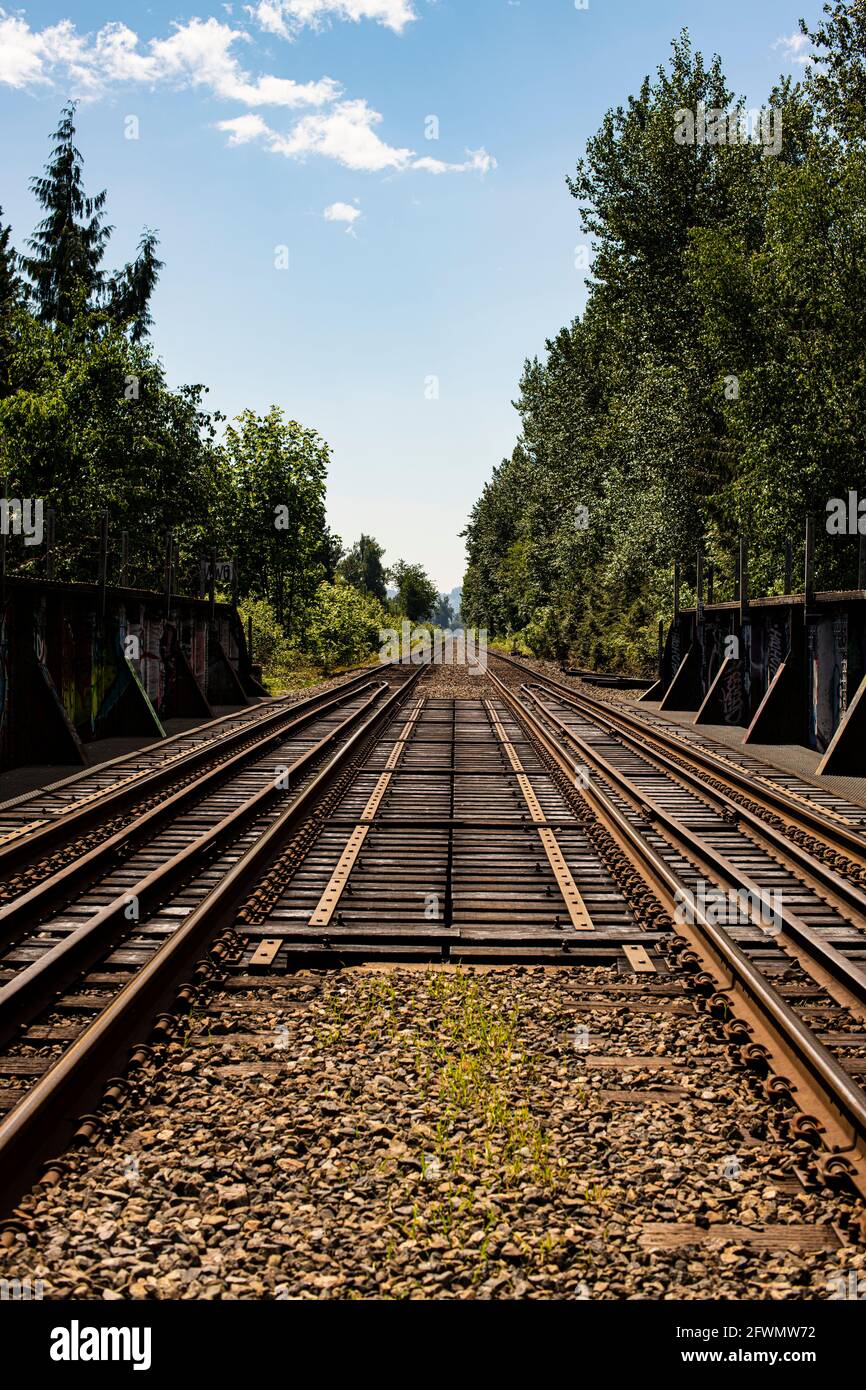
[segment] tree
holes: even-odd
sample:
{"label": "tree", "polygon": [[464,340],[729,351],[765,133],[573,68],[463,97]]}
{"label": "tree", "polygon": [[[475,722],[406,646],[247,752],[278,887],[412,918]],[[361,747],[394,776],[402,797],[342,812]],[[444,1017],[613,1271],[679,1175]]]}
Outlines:
{"label": "tree", "polygon": [[[17,256],[11,244],[11,227],[3,225],[0,221],[0,316],[7,314],[15,304],[20,303],[22,286],[20,278],[17,273]],[[0,208],[0,218],[2,220],[2,208]]]}
{"label": "tree", "polygon": [[289,634],[303,633],[305,612],[327,572],[327,559],[333,555],[326,542],[325,493],[329,448],[315,432],[285,418],[281,408],[274,406],[263,418],[248,409],[226,430],[225,451],[228,510],[215,529],[238,558],[241,593],[271,598]]}
{"label": "tree", "polygon": [[373,538],[362,533],[361,537],[342,560],[338,568],[340,573],[353,587],[374,597],[382,603],[386,601],[387,592],[386,587],[387,572],[382,564],[384,549]]}
{"label": "tree", "polygon": [[438,598],[438,591],[421,566],[409,564],[399,559],[392,569],[391,576],[397,587],[397,594],[393,603],[396,612],[404,614],[413,622],[427,619]]}
{"label": "tree", "polygon": [[323,530],[318,553],[318,558],[323,567],[325,580],[330,583],[335,582],[343,550],[342,539],[326,524]]}
{"label": "tree", "polygon": [[[134,565],[137,557],[157,562],[167,528],[173,530],[181,546],[181,562],[191,567],[207,534],[209,508],[222,489],[221,458],[214,446],[214,420],[203,408],[203,387],[193,385],[170,391],[162,367],[149,344],[132,344],[117,324],[94,313],[83,314],[68,326],[43,324],[22,306],[11,311],[6,360],[8,392],[0,402],[0,476],[9,475],[12,496],[40,497],[57,512],[57,546],[55,556],[58,578],[94,579],[93,542],[102,509],[110,510],[112,532],[130,531]],[[138,576],[149,584],[157,581],[153,569]]]}
{"label": "tree", "polygon": [[823,6],[823,13],[827,18],[814,30],[810,30],[803,18],[799,21],[801,33],[812,41],[816,51],[813,55],[816,61],[807,68],[805,82],[820,111],[825,131],[834,131],[841,140],[852,144],[866,141],[866,0],[836,0]]}
{"label": "tree", "polygon": [[379,601],[339,579],[335,585],[324,583],[319,586],[309,610],[307,630],[307,648],[326,673],[362,660],[380,647],[386,619],[385,611]]}
{"label": "tree", "polygon": [[153,323],[149,308],[150,300],[155,289],[159,274],[165,263],[157,258],[156,251],[158,240],[155,231],[146,228],[139,242],[138,255],[135,261],[126,265],[122,271],[111,277],[108,287],[108,297],[112,314],[119,322],[129,322],[131,339],[135,344],[148,335]]}
{"label": "tree", "polygon": [[53,136],[55,144],[44,174],[31,179],[31,188],[46,214],[28,243],[34,255],[22,258],[22,266],[32,281],[38,313],[42,322],[70,324],[75,314],[78,292],[82,290],[87,300],[97,297],[103,288],[104,278],[100,269],[106,245],[112,229],[103,225],[105,190],[90,199],[83,193],[82,156],[75,146],[75,103],[68,103],[62,110],[60,122]]}
{"label": "tree", "polygon": [[[547,342],[545,357],[526,362],[517,401],[521,430],[515,453],[497,468],[468,520],[463,617],[495,633],[522,632],[538,651],[557,656],[572,650],[585,664],[634,669],[653,661],[656,619],[672,608],[672,565],[681,562],[685,584],[693,583],[695,551],[701,546],[717,573],[717,592],[732,581],[732,557],[741,532],[766,542],[767,555],[753,560],[752,579],[768,588],[779,579],[784,541],[832,480],[850,475],[862,450],[862,371],[856,365],[862,309],[860,220],[863,197],[859,151],[841,145],[828,120],[816,121],[816,85],[782,80],[769,96],[779,140],[767,151],[757,139],[677,141],[674,133],[683,111],[733,112],[738,135],[744,104],[730,91],[718,56],[706,63],[684,32],[674,41],[670,60],[623,105],[608,112],[568,184],[594,252],[586,311]],[[845,91],[858,92],[857,36],[845,50]],[[866,0],[840,8],[862,14]],[[821,94],[827,110],[834,109],[831,93]],[[851,95],[850,126],[858,100]]]}
{"label": "tree", "polygon": [[31,281],[37,313],[42,322],[70,325],[83,306],[89,309],[105,308],[113,320],[130,325],[131,336],[136,342],[146,335],[151,322],[148,307],[162,264],[156,257],[156,233],[146,230],[142,237],[137,258],[107,280],[101,265],[113,228],[104,224],[105,190],[89,198],[83,188],[82,156],[74,144],[76,103],[70,102],[62,109],[60,122],[53,136],[55,143],[43,175],[32,178],[30,186],[46,215],[28,242],[32,255],[21,257],[21,265]]}
{"label": "tree", "polygon": [[[11,244],[11,228],[3,225],[0,219],[0,398],[6,395],[9,389],[9,361],[10,335],[12,331],[12,310],[21,303],[22,287],[21,282],[16,272],[17,256]],[[2,218],[2,208],[0,208],[0,218]]]}
{"label": "tree", "polygon": [[452,626],[454,618],[454,611],[448,594],[439,594],[432,613],[432,621],[439,628],[446,629]]}

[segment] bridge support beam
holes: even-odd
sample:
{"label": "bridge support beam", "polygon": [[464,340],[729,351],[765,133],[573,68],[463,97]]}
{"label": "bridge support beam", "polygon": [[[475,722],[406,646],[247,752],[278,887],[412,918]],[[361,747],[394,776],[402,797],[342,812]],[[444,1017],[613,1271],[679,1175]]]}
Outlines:
{"label": "bridge support beam", "polygon": [[697,641],[693,641],[675,674],[660,704],[660,711],[697,711],[701,703],[701,649]]}
{"label": "bridge support beam", "polygon": [[866,677],[864,677],[816,770],[818,776],[830,774],[857,776],[866,775]]}
{"label": "bridge support beam", "polygon": [[745,726],[744,708],[745,704],[742,675],[742,664],[739,658],[725,657],[695,717],[694,724],[699,725],[720,724],[730,726]]}
{"label": "bridge support beam", "polygon": [[206,698],[210,704],[237,705],[245,706],[249,703],[241,680],[226,654],[216,629],[211,629],[208,644],[208,656]]}
{"label": "bridge support beam", "polygon": [[789,651],[788,655],[778,668],[744,736],[743,744],[756,743],[774,744],[803,743],[803,678],[802,663]]}

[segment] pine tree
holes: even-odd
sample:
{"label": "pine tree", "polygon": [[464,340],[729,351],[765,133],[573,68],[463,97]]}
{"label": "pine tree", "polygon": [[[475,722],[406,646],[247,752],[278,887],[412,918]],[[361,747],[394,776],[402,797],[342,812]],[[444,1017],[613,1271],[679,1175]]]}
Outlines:
{"label": "pine tree", "polygon": [[139,242],[138,255],[135,261],[127,264],[122,271],[111,278],[108,288],[108,304],[113,317],[119,321],[127,321],[131,323],[130,335],[132,342],[138,343],[147,335],[152,324],[152,317],[149,311],[149,302],[164,263],[157,258],[156,251],[158,244],[156,233],[150,229],[145,229]]}
{"label": "pine tree", "polygon": [[39,318],[46,323],[70,324],[81,308],[104,310],[117,322],[127,324],[132,342],[140,342],[147,334],[152,322],[148,306],[163,264],[157,257],[157,233],[147,228],[141,238],[136,259],[107,278],[101,264],[113,227],[104,224],[105,190],[90,199],[84,192],[81,155],[75,146],[75,102],[63,107],[60,123],[53,137],[55,143],[43,176],[32,179],[31,188],[47,214],[28,243],[34,255],[21,258],[21,265],[33,283],[33,296]]}
{"label": "pine tree", "polygon": [[[11,226],[4,227],[0,220],[0,316],[5,316],[9,308],[20,300],[22,288],[21,282],[16,272],[18,258],[11,244]],[[2,208],[0,208],[0,217],[2,217]]]}
{"label": "pine tree", "polygon": [[85,197],[82,180],[82,157],[74,144],[75,102],[63,107],[60,123],[54,134],[55,145],[44,175],[31,179],[32,191],[47,214],[28,243],[34,255],[22,257],[22,266],[33,283],[38,316],[44,322],[69,324],[73,320],[79,299],[89,304],[100,295],[104,281],[101,263],[112,228],[103,225],[104,190],[93,198]]}
{"label": "pine tree", "polygon": [[13,329],[10,312],[22,300],[22,283],[16,272],[17,268],[17,256],[11,244],[11,230],[9,226],[4,227],[0,220],[0,399],[8,395],[11,389],[11,376],[9,364],[9,351],[10,339]]}

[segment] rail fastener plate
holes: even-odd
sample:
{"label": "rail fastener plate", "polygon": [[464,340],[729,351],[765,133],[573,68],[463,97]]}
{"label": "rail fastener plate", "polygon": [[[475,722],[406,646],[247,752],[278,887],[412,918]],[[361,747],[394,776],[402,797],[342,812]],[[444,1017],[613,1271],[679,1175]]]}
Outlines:
{"label": "rail fastener plate", "polygon": [[283,943],[282,938],[275,937],[261,939],[249,962],[251,968],[267,968],[273,965]]}
{"label": "rail fastener plate", "polygon": [[624,945],[623,951],[632,970],[637,973],[658,973],[657,968],[643,946],[637,945]]}

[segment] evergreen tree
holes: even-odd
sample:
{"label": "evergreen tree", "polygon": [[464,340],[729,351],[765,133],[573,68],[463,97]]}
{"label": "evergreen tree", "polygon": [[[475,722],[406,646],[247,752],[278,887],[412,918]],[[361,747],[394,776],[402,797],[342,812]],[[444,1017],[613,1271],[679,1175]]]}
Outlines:
{"label": "evergreen tree", "polygon": [[162,264],[156,256],[157,236],[149,229],[142,234],[137,258],[107,279],[101,265],[113,228],[104,223],[105,191],[88,198],[83,187],[82,156],[74,144],[76,104],[71,101],[63,108],[50,159],[43,175],[31,179],[31,188],[46,214],[28,243],[32,254],[21,258],[21,265],[32,282],[37,314],[43,323],[71,325],[79,308],[104,309],[115,322],[129,324],[132,341],[137,343],[146,335],[151,324],[149,304]]}
{"label": "evergreen tree", "polygon": [[[11,227],[2,225],[0,220],[0,317],[5,317],[10,308],[20,301],[22,290],[21,282],[17,272],[17,256],[11,244]],[[2,208],[0,208],[0,218],[2,218]]]}
{"label": "evergreen tree", "polygon": [[13,310],[20,304],[22,297],[22,284],[16,272],[17,264],[17,256],[11,244],[11,230],[9,226],[4,227],[0,220],[0,399],[6,396],[11,388],[9,357],[12,344],[12,329]]}
{"label": "evergreen tree", "polygon": [[130,322],[130,335],[132,342],[138,343],[148,334],[152,324],[152,317],[149,311],[149,303],[164,263],[157,258],[156,251],[158,241],[155,231],[145,228],[139,243],[137,259],[111,278],[108,289],[109,305],[112,315],[118,322]]}
{"label": "evergreen tree", "polygon": [[111,228],[103,224],[105,190],[90,199],[85,195],[82,179],[82,156],[75,146],[74,103],[69,103],[63,108],[59,125],[53,136],[55,143],[45,173],[31,179],[31,188],[46,214],[28,243],[34,254],[22,258],[22,266],[33,283],[38,315],[43,322],[71,324],[79,301],[89,302],[99,295],[104,283],[101,264]]}

